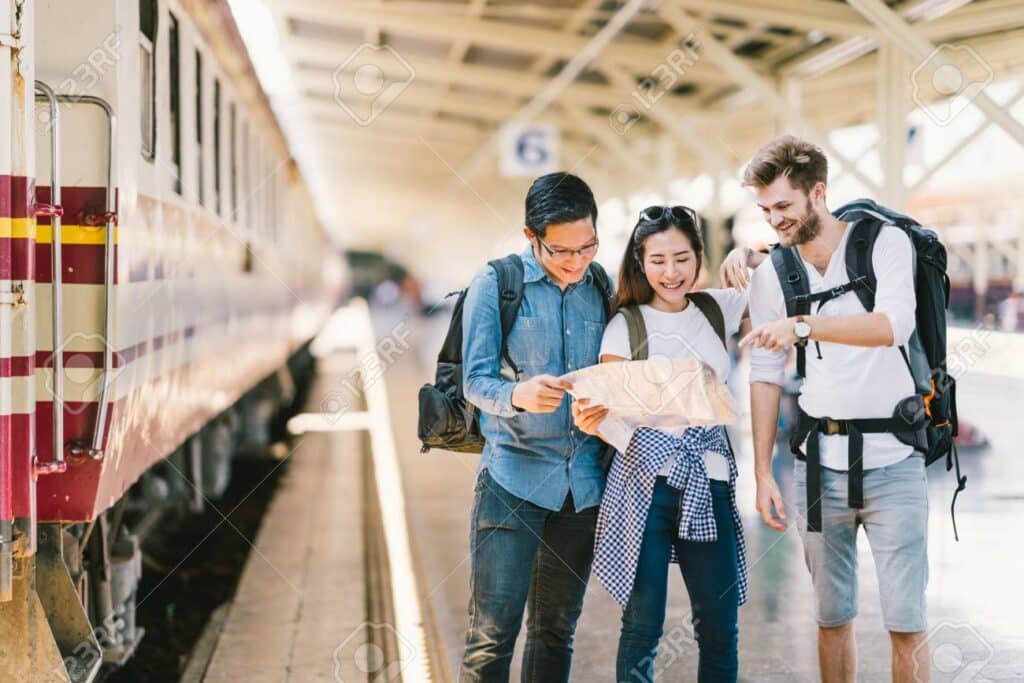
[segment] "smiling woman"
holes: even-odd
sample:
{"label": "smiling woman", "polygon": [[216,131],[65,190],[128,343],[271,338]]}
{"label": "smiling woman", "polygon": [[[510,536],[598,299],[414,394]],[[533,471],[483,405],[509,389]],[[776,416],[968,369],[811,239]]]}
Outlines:
{"label": "smiling woman", "polygon": [[691,208],[680,206],[669,207],[653,206],[642,211],[624,252],[619,272],[619,284],[615,309],[651,303],[655,297],[661,300],[672,310],[680,310],[686,305],[685,293],[691,289],[699,276],[703,260],[703,246],[697,214]]}

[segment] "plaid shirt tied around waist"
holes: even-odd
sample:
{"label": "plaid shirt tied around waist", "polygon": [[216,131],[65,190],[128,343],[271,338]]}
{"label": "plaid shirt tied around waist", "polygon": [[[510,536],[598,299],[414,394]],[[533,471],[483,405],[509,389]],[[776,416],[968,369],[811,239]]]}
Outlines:
{"label": "plaid shirt tied around waist", "polygon": [[[646,426],[635,430],[625,452],[616,455],[611,466],[598,517],[595,544],[594,572],[602,584],[624,609],[627,604],[634,584],[645,525],[651,503],[655,481],[665,463],[674,458],[667,480],[668,484],[681,492],[678,538],[689,541],[714,542],[718,537],[708,477],[703,456],[706,451],[720,452],[728,461],[731,512],[737,535],[737,558],[739,570],[739,605],[747,602],[748,574],[745,539],[736,504],[735,487],[738,470],[723,426],[688,427],[679,438]],[[679,562],[673,545],[669,562]]]}

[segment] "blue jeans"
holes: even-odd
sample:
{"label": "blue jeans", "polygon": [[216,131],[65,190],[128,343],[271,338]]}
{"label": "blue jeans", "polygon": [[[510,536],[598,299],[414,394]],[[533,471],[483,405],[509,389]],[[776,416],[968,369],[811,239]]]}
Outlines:
{"label": "blue jeans", "polygon": [[665,619],[669,557],[673,545],[679,559],[681,572],[691,601],[692,622],[699,649],[698,682],[736,682],[738,671],[738,592],[737,539],[732,517],[728,483],[711,479],[710,486],[718,537],[716,542],[695,542],[678,539],[680,492],[668,485],[665,477],[659,476],[656,480],[651,506],[646,521],[634,586],[628,603],[623,613],[616,668],[618,682],[654,681],[654,662]]}
{"label": "blue jeans", "polygon": [[507,681],[516,639],[520,630],[524,610],[528,604],[527,637],[522,672],[522,681],[569,681],[573,639],[591,569],[598,506],[591,507],[576,513],[570,493],[560,511],[547,510],[515,496],[497,484],[485,468],[478,476],[471,526],[471,596],[469,606],[470,623],[459,681]]}

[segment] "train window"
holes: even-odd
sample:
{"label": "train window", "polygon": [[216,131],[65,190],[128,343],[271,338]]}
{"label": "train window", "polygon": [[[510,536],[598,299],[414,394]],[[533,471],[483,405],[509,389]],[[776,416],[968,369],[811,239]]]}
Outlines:
{"label": "train window", "polygon": [[252,155],[250,162],[252,170],[250,174],[250,190],[254,207],[252,222],[254,230],[259,234],[263,234],[264,218],[262,207],[264,196],[262,169],[262,147],[254,129],[251,140]]}
{"label": "train window", "polygon": [[[279,166],[275,165],[272,170],[271,175],[271,187],[269,197],[269,209],[270,233],[271,241],[276,243],[278,232],[278,209],[280,186],[280,181]],[[272,157],[269,163],[275,163]]]}
{"label": "train window", "polygon": [[250,177],[250,150],[248,125],[244,121],[241,125],[239,140],[240,139],[241,150],[240,167],[241,165],[240,192],[241,201],[237,208],[238,214],[243,226],[247,230],[251,228],[249,224],[251,220]]}
{"label": "train window", "polygon": [[169,14],[169,33],[168,37],[169,51],[169,105],[170,109],[171,159],[172,168],[174,173],[173,184],[174,191],[180,195],[182,191],[181,175],[181,157],[180,74],[179,23],[174,14]]}
{"label": "train window", "polygon": [[256,190],[260,195],[259,209],[260,213],[259,228],[265,236],[269,234],[269,217],[267,213],[267,205],[270,187],[268,182],[266,157],[267,159],[267,150],[263,139],[257,138],[259,148],[257,186]]}
{"label": "train window", "polygon": [[271,154],[268,152],[265,162],[265,173],[267,174],[266,189],[266,201],[264,207],[266,214],[266,226],[268,241],[272,243],[274,241],[275,225],[275,220],[273,208],[276,191],[276,175],[273,171]]}
{"label": "train window", "polygon": [[157,0],[139,0],[139,21],[140,25],[139,44],[139,76],[141,151],[143,156],[152,161],[155,157],[155,47],[157,31]]}
{"label": "train window", "polygon": [[218,215],[222,215],[221,184],[221,92],[219,79],[214,79],[213,92],[213,152],[214,156],[213,165],[214,196],[215,210]]}
{"label": "train window", "polygon": [[229,124],[230,128],[229,134],[230,142],[230,194],[231,198],[230,205],[230,219],[233,221],[237,220],[238,214],[238,180],[237,137],[237,115],[236,106],[233,101],[230,106]]}
{"label": "train window", "polygon": [[195,122],[196,156],[198,199],[200,205],[205,205],[205,159],[203,147],[203,125],[204,121],[203,110],[203,82],[202,55],[198,49],[195,52]]}
{"label": "train window", "polygon": [[259,193],[257,187],[259,176],[259,152],[251,124],[245,141],[247,151],[246,156],[245,169],[246,179],[244,200],[247,210],[247,225],[255,234],[259,234],[261,214],[259,203]]}

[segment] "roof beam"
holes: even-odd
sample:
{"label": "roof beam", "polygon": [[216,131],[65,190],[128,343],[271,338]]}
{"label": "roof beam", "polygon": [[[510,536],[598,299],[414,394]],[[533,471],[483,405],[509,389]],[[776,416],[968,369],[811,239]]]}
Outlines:
{"label": "roof beam", "polygon": [[[518,4],[487,4],[480,15],[487,17],[505,19],[534,20],[543,22],[560,23],[573,19],[580,7],[542,5],[529,2]],[[466,14],[464,4],[441,0],[387,0],[387,6],[394,10],[438,17],[442,19],[452,16]],[[603,9],[595,9],[592,13],[593,18],[609,19],[615,14],[615,10]],[[661,21],[653,14],[642,14],[634,18],[634,22],[647,23],[657,23]],[[594,0],[584,0],[589,3]]]}
{"label": "roof beam", "polygon": [[[971,36],[971,46],[975,48],[978,42],[987,39],[977,35],[990,32],[1014,30],[1024,26],[1024,4],[1017,0],[987,0],[984,4],[967,4],[958,8],[955,4],[944,4],[921,18],[921,9],[927,0],[898,7],[897,13],[913,24],[922,36],[934,41],[947,42],[959,37]],[[879,40],[862,37],[852,37],[834,44],[824,44],[811,50],[809,54],[780,67],[779,71],[786,76],[792,74],[802,77],[815,77],[853,63],[862,65],[877,48]],[[966,4],[971,0],[959,0]]]}
{"label": "roof beam", "polygon": [[374,122],[372,126],[359,126],[351,120],[335,105],[321,101],[305,103],[307,110],[314,123],[346,130],[377,131],[391,131],[397,129],[411,135],[421,135],[428,139],[438,139],[466,137],[474,138],[493,129],[491,126],[482,126],[477,130],[467,124],[441,120],[426,119],[417,114],[411,114],[392,107],[383,112]]}
{"label": "roof beam", "polygon": [[[439,104],[439,109],[453,114],[466,116],[499,126],[515,117],[518,111],[516,107],[492,104],[486,99],[450,94]],[[595,124],[603,127],[607,127],[607,117],[593,114],[581,108],[577,108],[574,116],[567,116],[556,110],[550,110],[538,116],[538,120],[550,121],[564,131],[573,131],[582,124]],[[322,82],[317,82],[315,87],[305,93],[311,97],[311,105],[322,105],[317,111],[323,115],[333,113],[338,116],[346,116],[345,111],[332,100],[337,93],[333,88],[325,89]],[[394,104],[403,108],[411,108],[427,111],[437,102],[432,93],[410,88],[401,94]],[[377,119],[385,122],[390,118],[391,108],[384,110]],[[431,117],[420,113],[421,121],[431,121]],[[346,90],[339,94],[343,97],[351,92]],[[357,97],[357,93],[350,93]]]}
{"label": "roof beam", "polygon": [[836,35],[877,37],[880,33],[873,25],[863,20],[856,12],[851,10],[845,4],[820,0],[802,0],[798,3],[785,1],[771,2],[753,2],[749,0],[678,0],[677,4],[711,14],[765,24],[790,27],[805,31],[817,30]]}
{"label": "roof beam", "polygon": [[[707,164],[714,170],[735,172],[734,165],[718,146],[710,142],[699,132],[697,123],[692,119],[672,113],[659,102],[641,111],[644,116],[653,120],[664,130],[673,134],[685,145],[695,152]],[[621,68],[613,65],[603,64],[600,70],[630,97],[637,88],[634,78]]]}
{"label": "roof beam", "polygon": [[[923,65],[927,62],[931,62],[937,66],[948,65],[959,75],[958,67],[950,62],[943,50],[938,49],[927,39],[879,0],[848,0],[849,4],[873,23],[898,46]],[[969,102],[982,111],[984,115],[1016,140],[1020,145],[1024,146],[1024,125],[989,97],[982,87]]]}
{"label": "roof beam", "polygon": [[[414,79],[432,82],[457,84],[500,94],[513,94],[524,97],[530,97],[550,83],[548,78],[500,68],[466,64],[453,65],[438,59],[416,58],[409,62],[415,72]],[[288,41],[288,50],[298,68],[296,70],[306,82],[317,77],[309,72],[322,72],[324,82],[333,84],[332,73],[352,52],[348,46],[321,41],[299,40],[293,38]],[[612,86],[578,82],[566,86],[563,97],[577,104],[592,107],[612,108],[622,99],[620,90]],[[689,109],[692,116],[703,117],[692,98],[666,94],[664,100],[678,110]],[[721,85],[725,82],[721,75],[706,70],[701,76],[694,76],[688,70],[685,80],[700,85]],[[405,78],[408,74],[389,71],[389,64],[380,64],[386,76]],[[662,61],[646,66],[646,72]]]}
{"label": "roof beam", "polygon": [[[556,76],[541,90],[517,113],[509,120],[523,122],[533,120],[559,98],[567,87],[573,82],[580,73],[600,55],[613,47],[612,42],[625,26],[642,8],[646,0],[629,0],[615,15],[593,38],[586,40]],[[467,165],[462,175],[470,179],[476,175],[487,161],[496,145],[490,145],[479,153],[472,163]]]}
{"label": "roof beam", "polygon": [[[924,171],[923,173],[909,188],[911,192],[918,191],[939,171],[984,133],[992,124],[991,120],[985,119],[966,136],[950,149],[938,160]],[[1024,98],[1024,86],[1017,89],[1017,91],[1003,106],[1009,111]]]}
{"label": "roof beam", "polygon": [[[583,0],[579,7],[574,9],[572,14],[561,29],[564,34],[574,36],[578,35],[579,31],[593,15],[594,10],[600,7],[602,0]],[[555,62],[554,58],[546,58],[535,60],[534,64],[529,67],[528,71],[533,74],[541,74],[548,70]]]}
{"label": "roof beam", "polygon": [[914,28],[926,39],[934,41],[944,41],[954,37],[1008,30],[1024,26],[1024,4],[1017,0],[988,0],[982,3],[970,3],[944,16],[923,22],[914,24]]}
{"label": "roof beam", "polygon": [[[423,114],[432,109],[433,105],[438,104],[440,110],[481,120],[500,123],[516,111],[515,107],[489,105],[487,99],[461,95],[449,95],[439,102],[433,93],[422,87],[417,88],[411,87],[402,92],[394,102],[393,106],[421,110],[420,115],[427,119],[431,118]],[[318,100],[336,107],[338,115],[345,115],[344,110],[336,104],[336,97],[342,100],[357,101],[363,97],[354,88],[346,87],[338,90],[321,81],[315,81],[306,92],[314,101]],[[379,117],[386,117],[388,109],[384,109]]]}
{"label": "roof beam", "polygon": [[[457,36],[449,49],[447,62],[450,66],[462,63],[472,42],[467,37]],[[444,82],[437,84],[435,95],[435,103],[433,107],[428,108],[427,113],[432,116],[438,112],[440,99],[450,93],[450,85]],[[476,18],[480,16],[487,3],[487,0],[470,0],[466,12],[469,17]]]}
{"label": "roof beam", "polygon": [[659,183],[654,178],[651,166],[645,165],[635,151],[628,149],[621,138],[613,133],[606,120],[598,122],[577,107],[562,102],[561,106],[567,115],[580,122],[587,133],[597,140],[600,145],[613,154],[639,178],[653,180],[656,187]]}
{"label": "roof beam", "polygon": [[[407,129],[391,127],[382,129],[375,126],[370,128],[340,126],[331,124],[318,118],[314,123],[316,135],[347,143],[359,145],[374,145],[395,146],[404,145],[407,152],[429,139],[422,134],[410,133]],[[431,136],[430,142],[449,148],[464,150],[478,148],[487,138],[482,135],[462,135],[457,137],[445,137]]]}
{"label": "roof beam", "polygon": [[[556,58],[571,59],[584,50],[591,41],[588,37],[568,35],[556,30],[522,26],[500,21],[460,16],[446,17],[443,22],[425,21],[422,13],[401,12],[387,8],[349,3],[339,3],[328,0],[274,0],[275,8],[285,15],[326,23],[361,26],[370,23],[380,26],[382,30],[447,42],[455,35],[470,35],[474,43],[531,55],[544,55]],[[664,48],[649,41],[623,41],[606,45],[600,58],[646,71],[665,58]]]}
{"label": "roof beam", "polygon": [[[750,65],[711,36],[700,42],[698,49],[723,70],[730,78],[743,87],[753,90],[779,117],[808,134],[813,138],[856,177],[869,188],[877,192],[879,188],[876,183],[860,171],[854,163],[844,158],[829,142],[827,136],[818,131],[778,90],[772,83],[755,72]],[[694,21],[677,5],[686,0],[670,0],[659,8],[659,14],[680,33],[692,29]]]}

